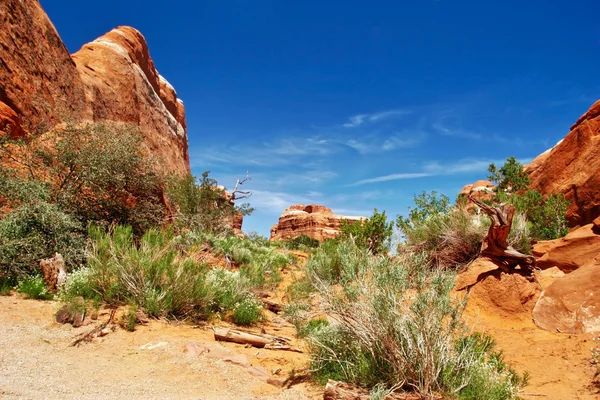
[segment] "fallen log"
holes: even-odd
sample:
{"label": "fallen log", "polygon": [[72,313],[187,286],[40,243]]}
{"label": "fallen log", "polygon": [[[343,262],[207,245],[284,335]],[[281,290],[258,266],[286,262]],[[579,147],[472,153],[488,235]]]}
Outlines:
{"label": "fallen log", "polygon": [[240,344],[249,344],[255,347],[261,348],[265,348],[265,345],[273,343],[275,340],[258,335],[240,331],[226,328],[214,328],[214,334],[215,340],[220,341],[225,341],[232,342]]}
{"label": "fallen log", "polygon": [[279,303],[273,300],[269,299],[263,299],[263,303],[265,307],[266,308],[276,314],[281,313],[279,312],[283,311],[283,306]]}
{"label": "fallen log", "polygon": [[289,338],[279,336],[275,336],[267,334],[261,335],[244,331],[226,328],[213,328],[214,338],[218,341],[224,341],[242,344],[248,344],[258,348],[263,348],[273,350],[284,350],[298,352],[302,353],[302,350],[289,344]]}
{"label": "fallen log", "polygon": [[515,207],[510,204],[504,204],[494,207],[490,206],[475,198],[470,195],[467,197],[491,218],[491,224],[487,234],[483,241],[480,253],[481,256],[486,256],[492,259],[499,261],[505,272],[510,272],[510,268],[519,265],[531,271],[535,264],[535,259],[533,256],[524,254],[508,245],[507,241],[509,236],[515,211]]}

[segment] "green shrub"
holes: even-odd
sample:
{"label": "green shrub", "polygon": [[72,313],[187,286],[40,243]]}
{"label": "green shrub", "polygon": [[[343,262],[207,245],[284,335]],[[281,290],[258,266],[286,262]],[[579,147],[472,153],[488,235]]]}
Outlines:
{"label": "green shrub", "polygon": [[183,177],[171,177],[167,188],[169,196],[176,206],[177,210],[176,223],[181,227],[193,230],[217,233],[229,232],[232,228],[232,220],[236,214],[249,215],[253,210],[247,203],[237,207],[232,198],[216,180],[209,177],[210,171],[205,171],[198,184],[195,177],[190,174]]}
{"label": "green shrub", "polygon": [[130,332],[134,331],[137,324],[137,313],[138,311],[136,305],[130,306],[122,315],[119,324],[122,328]]}
{"label": "green shrub", "polygon": [[404,257],[403,261],[370,255],[365,258],[354,252],[354,270],[363,271],[342,284],[328,282],[315,275],[315,271],[308,270],[323,304],[323,311],[336,322],[329,325],[324,324],[313,330],[309,337],[311,352],[311,368],[317,380],[324,383],[327,379],[340,380],[378,391],[395,388],[416,391],[425,398],[439,392],[449,396],[459,396],[474,387],[506,388],[505,392],[497,389],[498,399],[513,399],[523,381],[508,373],[504,373],[506,366],[498,363],[498,356],[490,353],[481,354],[480,347],[475,339],[465,339],[467,331],[461,319],[466,302],[453,297],[454,275],[440,270],[432,270],[423,263],[424,256]]}
{"label": "green shrub", "polygon": [[17,283],[17,281],[15,277],[11,278],[5,277],[7,278],[0,278],[0,296],[8,296],[10,295],[12,290],[16,287]]}
{"label": "green shrub", "polygon": [[374,209],[373,214],[370,218],[358,221],[350,221],[343,219],[340,226],[340,238],[344,239],[352,237],[357,246],[367,249],[375,254],[383,253],[389,250],[390,241],[393,230],[393,222],[388,223],[385,211],[378,213],[377,209]]}
{"label": "green shrub", "polygon": [[248,326],[260,321],[263,319],[262,310],[262,305],[259,301],[252,297],[247,297],[235,306],[232,317],[234,323],[238,324],[236,325]]}
{"label": "green shrub", "polygon": [[320,243],[318,240],[312,238],[305,234],[296,237],[288,240],[284,243],[286,248],[292,250],[310,250],[318,247]]}
{"label": "green shrub", "polygon": [[517,158],[510,156],[499,170],[494,163],[490,164],[488,168],[489,175],[488,178],[491,181],[496,183],[498,190],[503,191],[516,192],[526,190],[530,182],[529,176],[524,171],[522,164],[515,159]]}
{"label": "green shrub", "polygon": [[306,266],[307,272],[307,277],[312,285],[321,281],[328,283],[346,283],[351,282],[364,273],[364,267],[366,262],[369,257],[369,250],[365,248],[360,248],[354,244],[353,239],[328,240],[322,243],[320,247],[316,249]]}
{"label": "green shrub", "polygon": [[489,226],[489,221],[486,215],[472,215],[462,205],[450,206],[448,198],[442,195],[438,200],[436,191],[429,194],[424,192],[420,195],[415,197],[416,208],[409,208],[409,217],[398,216],[397,225],[404,239],[398,249],[400,254],[411,253],[426,253],[429,259],[427,263],[432,267],[436,267],[460,269],[479,255],[481,244]]}
{"label": "green shrub", "polygon": [[90,243],[87,260],[89,271],[89,280],[94,292],[98,293],[104,301],[110,304],[134,304],[144,309],[151,317],[169,316],[202,319],[209,315],[214,297],[206,281],[207,267],[197,263],[179,252],[176,239],[171,231],[150,230],[141,237],[139,244],[135,243],[131,227],[115,226],[109,234],[94,226],[90,230]]}
{"label": "green shrub", "polygon": [[27,297],[32,299],[49,300],[53,298],[53,295],[49,293],[43,279],[40,275],[36,275],[27,277],[20,281],[17,286],[17,291],[23,294]]}
{"label": "green shrub", "polygon": [[9,195],[16,194],[16,207],[0,219],[0,277],[23,279],[37,270],[40,260],[53,256],[57,252],[63,255],[68,269],[72,269],[83,261],[83,256],[85,245],[83,230],[81,224],[70,216],[62,211],[57,205],[50,203],[46,186],[40,182],[28,182],[13,178],[0,182],[0,188],[7,191]]}

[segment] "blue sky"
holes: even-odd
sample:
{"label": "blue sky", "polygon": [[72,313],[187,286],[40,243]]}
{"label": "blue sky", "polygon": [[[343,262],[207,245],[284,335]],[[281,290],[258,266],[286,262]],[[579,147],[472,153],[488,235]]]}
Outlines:
{"label": "blue sky", "polygon": [[71,53],[83,45],[119,25],[130,25],[140,30],[147,39],[156,68],[174,86],[186,105],[192,171],[198,176],[206,169],[229,189],[248,170],[253,179],[244,186],[253,191],[250,201],[257,211],[244,221],[244,230],[266,234],[287,206],[298,203],[319,203],[347,215],[370,215],[375,207],[393,217],[406,212],[416,192],[436,190],[454,198],[463,185],[485,178],[487,165],[513,155],[525,163],[555,144],[600,95],[600,1],[529,0],[482,1],[476,0],[328,1],[137,1],[105,0],[101,3],[69,0],[40,0]]}

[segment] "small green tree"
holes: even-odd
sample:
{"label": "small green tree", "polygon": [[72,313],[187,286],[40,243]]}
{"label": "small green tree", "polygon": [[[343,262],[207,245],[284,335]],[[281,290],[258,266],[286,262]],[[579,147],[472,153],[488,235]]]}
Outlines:
{"label": "small green tree", "polygon": [[516,192],[527,189],[530,182],[529,176],[524,172],[522,164],[517,161],[515,157],[510,156],[499,170],[494,163],[490,164],[488,168],[489,176],[488,174],[488,179],[496,184],[499,190]]}
{"label": "small green tree", "polygon": [[359,221],[354,221],[342,220],[340,227],[340,238],[343,239],[353,237],[356,243],[359,247],[368,249],[374,254],[382,253],[388,250],[393,230],[393,222],[388,223],[385,211],[381,213],[374,209],[373,214],[370,218]]}
{"label": "small green tree", "polygon": [[175,203],[177,210],[176,221],[180,226],[193,230],[220,233],[231,229],[232,221],[236,214],[249,215],[253,210],[247,202],[239,206],[234,205],[235,196],[227,193],[223,187],[219,186],[216,180],[209,177],[210,171],[204,171],[201,179],[197,184],[197,178],[189,174],[183,177],[172,177],[167,188],[170,199]]}
{"label": "small green tree", "polygon": [[424,191],[419,195],[414,195],[415,208],[409,207],[408,217],[397,216],[396,225],[406,238],[408,237],[422,226],[428,219],[444,214],[448,214],[451,208],[449,198],[442,194],[438,199],[438,194],[435,190],[430,193]]}

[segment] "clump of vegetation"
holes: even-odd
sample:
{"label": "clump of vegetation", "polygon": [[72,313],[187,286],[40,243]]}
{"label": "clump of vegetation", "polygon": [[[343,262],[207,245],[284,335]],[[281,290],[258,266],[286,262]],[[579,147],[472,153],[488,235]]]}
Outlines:
{"label": "clump of vegetation", "polygon": [[256,299],[252,297],[247,297],[235,306],[232,317],[234,323],[238,325],[245,326],[249,326],[258,322],[263,319],[262,310],[263,308],[261,303]]}
{"label": "clump of vegetation", "polygon": [[130,332],[134,331],[138,321],[137,312],[139,311],[135,305],[128,308],[122,315],[119,322],[119,326],[126,330]]}
{"label": "clump of vegetation", "polygon": [[383,253],[389,250],[390,243],[393,230],[393,222],[388,222],[385,211],[381,213],[374,209],[373,214],[370,218],[358,221],[341,220],[339,239],[353,238],[356,245],[362,248],[365,248],[375,254]]}
{"label": "clump of vegetation", "polygon": [[527,190],[529,183],[529,177],[524,171],[522,165],[513,157],[509,157],[499,171],[492,163],[488,169],[492,175],[489,178],[498,184],[496,202],[513,204],[517,211],[525,215],[529,224],[529,228],[532,239],[539,240],[549,240],[559,238],[568,233],[568,227],[565,215],[569,204],[562,194],[552,194],[546,197],[535,190]]}
{"label": "clump of vegetation", "polygon": [[210,171],[205,171],[199,182],[192,174],[180,178],[172,177],[167,187],[169,196],[176,205],[177,211],[175,222],[179,227],[197,231],[211,232],[217,234],[231,232],[232,220],[237,215],[248,215],[254,210],[247,204],[235,205],[233,196],[227,193],[223,187],[219,186],[217,181],[209,177]]}
{"label": "clump of vegetation", "polygon": [[489,227],[489,222],[485,216],[473,215],[460,206],[451,206],[448,198],[434,191],[430,193],[424,192],[414,198],[416,208],[409,208],[408,217],[398,216],[396,224],[404,239],[399,248],[399,253],[418,253],[427,254],[428,264],[433,267],[452,268],[460,268],[478,256],[482,241]]}
{"label": "clump of vegetation", "polygon": [[292,250],[302,250],[309,251],[318,247],[321,243],[316,239],[312,238],[305,234],[303,234],[291,239],[290,239],[285,242],[285,248]]}
{"label": "clump of vegetation", "polygon": [[26,296],[27,298],[43,300],[49,300],[53,298],[53,295],[49,293],[43,279],[40,275],[34,275],[20,280],[17,286],[17,292],[18,292]]}
{"label": "clump of vegetation", "polygon": [[[308,274],[324,305],[323,311],[336,322],[330,324],[318,323],[309,335],[314,376],[322,383],[330,379],[345,381],[368,389],[395,389],[415,390],[425,397],[438,393],[461,398],[471,398],[468,393],[480,393],[481,398],[513,399],[524,380],[499,361],[499,355],[492,352],[490,342],[484,347],[477,338],[469,339],[468,332],[461,319],[466,301],[453,299],[451,295],[454,283],[454,274],[437,269],[432,270],[424,261],[427,257],[423,255],[406,256],[403,261],[357,252],[342,252],[349,255],[341,264],[346,271],[361,271],[350,280],[332,279],[319,273],[319,269],[308,269]],[[502,393],[496,397],[477,391],[490,388],[495,393]]]}
{"label": "clump of vegetation", "polygon": [[0,200],[0,207],[5,206],[13,209],[0,218],[0,278],[7,279],[23,279],[35,273],[41,259],[51,257],[57,252],[62,254],[69,270],[82,263],[85,244],[82,226],[79,222],[61,210],[57,205],[52,203],[49,194],[47,185],[38,181],[27,181],[11,175],[6,169],[0,168],[0,193],[4,193]]}

